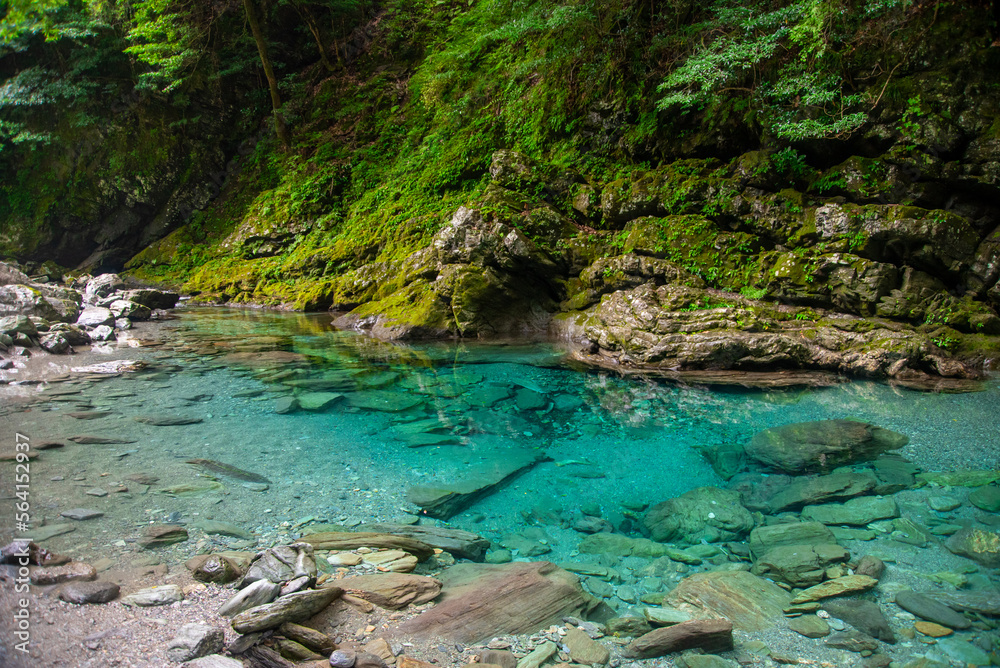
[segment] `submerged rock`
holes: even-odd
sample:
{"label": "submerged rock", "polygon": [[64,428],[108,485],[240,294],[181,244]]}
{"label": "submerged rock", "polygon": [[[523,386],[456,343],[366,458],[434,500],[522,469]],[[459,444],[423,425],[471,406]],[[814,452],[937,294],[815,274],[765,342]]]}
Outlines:
{"label": "submerged rock", "polygon": [[690,491],[676,498],[665,501],[651,508],[644,517],[643,523],[654,541],[670,541],[688,544],[697,544],[703,541],[720,542],[738,539],[750,531],[754,524],[751,514],[743,507],[738,493],[713,487],[702,487]]}
{"label": "submerged rock", "polygon": [[695,574],[683,579],[666,599],[681,611],[691,612],[695,617],[723,617],[729,620],[733,626],[741,630],[753,632],[769,629],[779,620],[783,618],[783,611],[792,599],[790,594],[770,581],[745,571],[715,571]]}
{"label": "submerged rock", "polygon": [[726,619],[713,619],[711,620],[696,620],[685,622],[672,626],[654,630],[636,639],[624,649],[623,655],[629,658],[645,659],[696,648],[709,652],[731,651],[734,646],[732,634],[733,624]]}
{"label": "submerged rock", "polygon": [[884,452],[901,448],[909,441],[907,436],[869,424],[850,420],[824,420],[813,422],[798,423],[768,429],[755,435],[746,449],[749,456],[767,466],[791,473],[828,471],[845,464],[873,459]]}

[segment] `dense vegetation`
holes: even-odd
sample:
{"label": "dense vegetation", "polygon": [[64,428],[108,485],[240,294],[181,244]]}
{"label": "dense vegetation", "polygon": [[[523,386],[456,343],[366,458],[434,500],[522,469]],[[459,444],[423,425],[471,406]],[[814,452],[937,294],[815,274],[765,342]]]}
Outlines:
{"label": "dense vegetation", "polygon": [[[180,285],[214,299],[316,308],[364,302],[343,292],[361,266],[393,267],[426,244],[460,205],[473,206],[520,229],[541,247],[556,253],[573,246],[589,260],[632,250],[667,258],[713,285],[758,298],[771,292],[774,253],[791,247],[806,274],[820,263],[815,234],[763,234],[735,204],[748,186],[768,195],[763,221],[808,211],[831,199],[859,206],[910,204],[970,220],[979,239],[996,227],[995,183],[985,181],[950,199],[940,167],[958,158],[970,142],[968,116],[997,110],[996,56],[984,3],[896,0],[562,0],[385,0],[380,3],[349,0],[50,0],[27,3],[8,0],[0,50],[0,254],[90,268],[127,268],[138,277]],[[501,148],[532,164],[529,176],[498,189],[489,167]],[[845,233],[842,250],[875,259],[860,228]],[[997,134],[996,113],[975,131]],[[252,28],[257,17],[266,49],[258,51]],[[571,297],[576,288],[570,280],[556,299]],[[264,71],[273,64],[276,86],[270,89]],[[982,97],[962,101],[957,85]],[[646,192],[655,192],[655,207],[641,204]],[[966,289],[952,279],[955,299]]]}

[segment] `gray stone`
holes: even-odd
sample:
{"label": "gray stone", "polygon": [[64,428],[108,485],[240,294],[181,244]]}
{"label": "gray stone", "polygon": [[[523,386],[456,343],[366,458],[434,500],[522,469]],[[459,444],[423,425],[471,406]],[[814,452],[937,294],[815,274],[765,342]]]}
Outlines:
{"label": "gray stone", "polygon": [[963,615],[944,604],[921,594],[908,590],[896,592],[895,603],[905,610],[925,620],[932,622],[954,629],[965,629],[970,627],[971,623]]}
{"label": "gray stone", "polygon": [[70,603],[79,604],[103,604],[115,599],[120,594],[120,586],[114,583],[103,581],[77,581],[67,583],[60,589],[59,598]]}
{"label": "gray stone", "polygon": [[68,352],[71,348],[70,343],[66,337],[60,332],[49,332],[39,336],[39,345],[48,352],[55,354],[62,354]]}
{"label": "gray stone", "polygon": [[571,658],[574,662],[585,665],[606,665],[610,659],[610,651],[602,644],[590,638],[588,634],[578,628],[573,627],[567,628],[562,640],[568,649]]}
{"label": "gray stone", "polygon": [[269,603],[277,597],[281,589],[280,585],[266,580],[258,580],[244,588],[237,594],[231,598],[219,609],[218,614],[224,617],[232,617],[251,608]]}
{"label": "gray stone", "polygon": [[31,319],[24,315],[0,316],[0,332],[8,335],[23,334],[27,336],[35,336],[38,332],[34,323]]}
{"label": "gray stone", "polygon": [[849,630],[832,634],[826,638],[825,642],[828,646],[858,653],[865,652],[875,652],[879,647],[877,640],[861,632],[854,630]]}
{"label": "gray stone", "polygon": [[850,599],[830,600],[824,602],[822,608],[834,617],[845,622],[861,632],[887,643],[894,644],[896,640],[881,610],[877,604],[869,601]]}
{"label": "gray stone", "polygon": [[109,296],[117,290],[125,286],[124,282],[117,274],[109,273],[105,273],[92,278],[88,281],[84,289],[83,298],[84,302],[90,304],[96,304],[101,299]]}
{"label": "gray stone", "polygon": [[174,638],[168,643],[167,656],[171,661],[179,663],[221,652],[224,647],[224,634],[221,629],[208,625],[196,623],[189,623],[181,627]]}
{"label": "gray stone", "polygon": [[289,545],[276,546],[263,551],[256,555],[250,565],[242,581],[242,585],[262,580],[278,583],[284,583],[305,576],[309,578],[315,578],[317,574],[317,569],[313,554],[315,550],[311,544],[304,542],[300,542]]}
{"label": "gray stone", "polygon": [[283,397],[279,397],[275,402],[275,412],[279,414],[286,414],[294,412],[299,409],[299,404],[297,399],[293,396],[285,396]]}
{"label": "gray stone", "polygon": [[787,510],[799,509],[803,506],[841,499],[847,499],[867,493],[877,485],[875,477],[866,473],[848,472],[817,476],[809,476],[797,478],[768,500],[770,511],[775,514]]}
{"label": "gray stone", "polygon": [[821,522],[822,524],[838,525],[842,524],[856,526],[864,526],[876,520],[900,517],[900,511],[893,497],[858,497],[842,503],[817,505],[804,507],[801,513],[803,519]]}
{"label": "gray stone", "polygon": [[132,594],[123,597],[122,604],[128,606],[152,607],[171,604],[183,600],[184,596],[180,586],[174,585],[162,585],[140,590]]}
{"label": "gray stone", "polygon": [[35,542],[42,542],[56,536],[62,535],[76,530],[76,527],[70,523],[59,523],[61,524],[46,525],[29,531],[28,534]]}
{"label": "gray stone", "polygon": [[192,660],[186,663],[183,668],[244,668],[244,663],[236,659],[218,654],[213,654]]}
{"label": "gray stone", "polygon": [[354,668],[356,661],[356,651],[349,648],[342,648],[332,652],[329,658],[329,662],[332,668]]}
{"label": "gray stone", "polygon": [[214,520],[201,520],[194,525],[207,534],[214,534],[234,537],[249,540],[254,538],[253,534],[229,522]]}
{"label": "gray stone", "polygon": [[113,326],[115,317],[111,310],[107,308],[92,306],[82,310],[77,318],[76,323],[84,327]]}
{"label": "gray stone", "polygon": [[116,338],[112,326],[108,325],[99,325],[87,332],[88,337],[91,342],[103,342],[110,341]]}
{"label": "gray stone", "polygon": [[147,307],[132,301],[124,300],[117,300],[112,302],[108,305],[108,309],[111,311],[115,318],[126,318],[130,320],[140,320],[138,321],[148,320],[151,314],[151,310]]}
{"label": "gray stone", "polygon": [[643,518],[643,524],[649,531],[653,540],[664,542],[668,541],[692,544],[703,542],[718,542],[734,540],[744,536],[753,526],[753,516],[742,506],[738,492],[711,487],[700,487],[658,504],[650,509]]}

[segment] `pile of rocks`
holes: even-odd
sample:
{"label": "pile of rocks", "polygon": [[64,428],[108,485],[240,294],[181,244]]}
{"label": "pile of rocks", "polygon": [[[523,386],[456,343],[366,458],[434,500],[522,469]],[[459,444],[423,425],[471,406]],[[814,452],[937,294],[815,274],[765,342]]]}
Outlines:
{"label": "pile of rocks", "polygon": [[[179,297],[176,293],[147,288],[128,289],[124,281],[117,274],[104,274],[94,277],[84,275],[60,283],[50,282],[47,277],[32,278],[13,265],[0,262],[0,353],[6,353],[12,358],[31,356],[30,348],[40,348],[50,353],[60,354],[73,352],[73,347],[116,341],[120,331],[130,329],[133,322],[159,317],[161,310],[175,307]],[[12,368],[17,365],[12,359],[0,360],[0,368]]]}

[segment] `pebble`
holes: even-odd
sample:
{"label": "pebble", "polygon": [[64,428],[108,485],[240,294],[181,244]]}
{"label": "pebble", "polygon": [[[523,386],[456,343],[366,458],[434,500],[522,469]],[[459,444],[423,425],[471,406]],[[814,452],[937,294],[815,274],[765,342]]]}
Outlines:
{"label": "pebble", "polygon": [[91,488],[93,489],[86,490],[85,494],[92,496],[99,497],[105,497],[108,495],[108,491],[104,489],[100,488]]}
{"label": "pebble", "polygon": [[79,508],[74,508],[60,513],[61,516],[71,519],[80,521],[97,518],[103,516],[104,513],[96,510]]}

